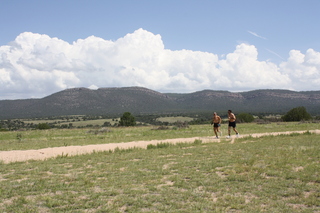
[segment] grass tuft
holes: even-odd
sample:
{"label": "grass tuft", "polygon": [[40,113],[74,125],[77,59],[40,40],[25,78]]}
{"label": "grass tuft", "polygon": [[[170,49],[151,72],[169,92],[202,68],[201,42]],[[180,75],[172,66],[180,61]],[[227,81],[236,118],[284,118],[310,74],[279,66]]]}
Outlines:
{"label": "grass tuft", "polygon": [[163,148],[167,148],[171,146],[173,146],[169,143],[162,143],[163,142],[156,144],[157,145],[151,144],[147,145],[147,149],[156,149]]}
{"label": "grass tuft", "polygon": [[196,139],[194,142],[195,146],[196,145],[202,144],[202,140]]}

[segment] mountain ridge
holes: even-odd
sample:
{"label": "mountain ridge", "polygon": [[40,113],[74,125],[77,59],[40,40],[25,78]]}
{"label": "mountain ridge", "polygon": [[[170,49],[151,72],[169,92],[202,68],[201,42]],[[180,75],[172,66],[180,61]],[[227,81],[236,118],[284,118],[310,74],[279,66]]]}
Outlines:
{"label": "mountain ridge", "polygon": [[307,111],[314,115],[320,115],[320,91],[303,91],[299,92],[288,90],[273,89],[255,90],[243,92],[233,92],[218,90],[205,90],[189,93],[163,93],[142,87],[121,87],[101,88],[94,90],[86,88],[80,87],[59,91],[43,98],[35,99],[0,100],[0,119],[26,118],[71,115],[117,115],[127,111],[136,114],[159,114],[182,113],[219,112],[223,112],[228,109],[232,109],[237,112],[260,113],[277,113],[282,114],[295,107],[302,106],[306,107]]}

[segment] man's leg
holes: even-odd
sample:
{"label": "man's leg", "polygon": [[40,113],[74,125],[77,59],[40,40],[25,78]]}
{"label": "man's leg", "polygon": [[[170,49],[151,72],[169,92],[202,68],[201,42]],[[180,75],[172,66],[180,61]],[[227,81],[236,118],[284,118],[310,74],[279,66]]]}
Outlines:
{"label": "man's leg", "polygon": [[221,137],[222,135],[222,131],[221,133],[220,125],[217,129],[217,133],[218,131]]}
{"label": "man's leg", "polygon": [[239,137],[239,134],[235,127],[232,129],[236,132],[236,136]]}
{"label": "man's leg", "polygon": [[217,127],[214,127],[214,132],[216,136],[217,137],[218,137],[217,132]]}

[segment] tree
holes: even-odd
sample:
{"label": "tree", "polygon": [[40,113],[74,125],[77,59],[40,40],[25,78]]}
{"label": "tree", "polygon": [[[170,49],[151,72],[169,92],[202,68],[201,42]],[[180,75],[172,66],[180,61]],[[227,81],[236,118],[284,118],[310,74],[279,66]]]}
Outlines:
{"label": "tree", "polygon": [[119,122],[119,126],[135,126],[136,124],[135,117],[129,112],[125,112],[122,117],[121,117]]}
{"label": "tree", "polygon": [[46,129],[50,129],[51,128],[48,123],[39,123],[36,128],[37,129],[43,130]]}
{"label": "tree", "polygon": [[241,113],[236,116],[236,117],[239,122],[242,122],[249,123],[255,120],[254,119],[254,118],[251,114],[247,113]]}
{"label": "tree", "polygon": [[310,114],[307,112],[305,107],[301,106],[302,107],[297,107],[290,110],[283,116],[282,117],[283,121],[293,121],[310,120],[312,118]]}

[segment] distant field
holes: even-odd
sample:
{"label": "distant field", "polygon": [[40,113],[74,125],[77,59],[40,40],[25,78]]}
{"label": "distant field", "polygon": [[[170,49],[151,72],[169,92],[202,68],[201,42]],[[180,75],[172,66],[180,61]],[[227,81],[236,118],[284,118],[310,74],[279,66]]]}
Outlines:
{"label": "distant field", "polygon": [[188,117],[176,116],[178,117],[163,117],[157,118],[157,121],[163,122],[174,123],[178,121],[181,122],[186,122],[184,121],[188,122],[194,120],[194,118]]}
{"label": "distant field", "polygon": [[23,122],[28,123],[38,124],[41,123],[55,123],[58,125],[67,124],[72,123],[72,126],[76,127],[85,126],[89,125],[96,126],[96,125],[101,126],[106,122],[110,122],[111,125],[113,125],[118,122],[120,118],[115,118],[117,119],[104,119],[86,120],[81,120],[79,121],[71,119],[69,120],[64,119],[64,120],[59,119],[55,120],[47,120],[49,119],[43,120],[26,120]]}
{"label": "distant field", "polygon": [[89,125],[96,126],[102,126],[105,122],[109,122],[112,126],[113,125],[118,122],[120,118],[116,119],[102,119],[94,120],[78,121],[72,122],[73,126],[77,127],[80,126],[85,126]]}

